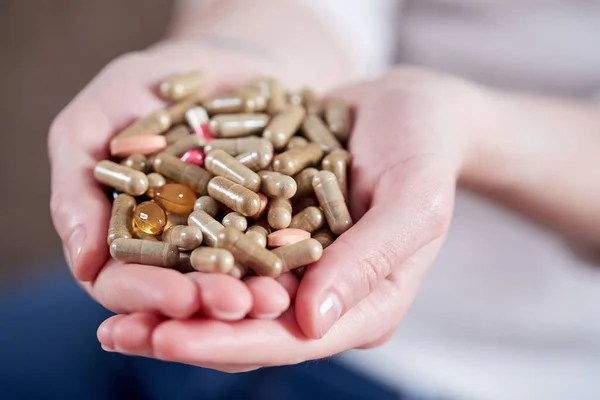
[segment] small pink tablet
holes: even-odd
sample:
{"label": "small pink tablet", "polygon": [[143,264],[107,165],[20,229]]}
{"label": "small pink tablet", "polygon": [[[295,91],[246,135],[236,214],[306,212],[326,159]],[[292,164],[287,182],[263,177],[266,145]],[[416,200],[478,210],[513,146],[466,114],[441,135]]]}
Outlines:
{"label": "small pink tablet", "polygon": [[161,135],[152,136],[146,135],[137,135],[116,140],[110,141],[110,151],[112,156],[125,157],[135,154],[141,154],[146,155],[153,154],[165,149],[167,144],[165,136]]}
{"label": "small pink tablet", "polygon": [[267,236],[268,244],[271,247],[278,247],[293,244],[310,238],[311,236],[310,232],[299,229],[291,228],[287,228],[285,229],[279,230],[272,233]]}

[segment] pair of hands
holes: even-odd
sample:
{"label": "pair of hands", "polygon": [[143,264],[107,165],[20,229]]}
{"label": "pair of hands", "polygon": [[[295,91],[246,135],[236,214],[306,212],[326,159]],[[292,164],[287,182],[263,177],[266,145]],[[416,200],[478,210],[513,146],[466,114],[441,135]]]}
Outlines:
{"label": "pair of hands", "polygon": [[111,204],[91,173],[95,163],[107,156],[107,143],[111,135],[135,119],[165,105],[152,93],[157,83],[166,76],[193,68],[205,70],[210,81],[225,85],[236,85],[255,75],[273,75],[292,86],[300,82],[301,71],[287,70],[262,58],[187,42],[172,42],[142,52],[125,55],[109,64],[61,113],[52,124],[49,137],[52,183],[51,210],[54,223],[64,244],[67,259],[77,281],[96,301],[117,314],[100,325],[97,336],[106,350],[181,362],[230,372],[245,371],[264,366],[284,365],[330,356],[348,349],[374,347],[391,337],[412,302],[427,269],[437,255],[450,222],[457,180],[471,162],[476,136],[487,111],[488,95],[480,88],[457,79],[422,70],[398,68],[381,78],[335,92],[356,107],[357,115],[349,146],[353,157],[350,186],[351,211],[356,224],[326,249],[321,260],[309,268],[301,283],[290,272],[277,279],[255,277],[242,282],[228,276],[197,273],[183,274],[170,270],[135,264],[125,265],[109,259],[106,236]]}

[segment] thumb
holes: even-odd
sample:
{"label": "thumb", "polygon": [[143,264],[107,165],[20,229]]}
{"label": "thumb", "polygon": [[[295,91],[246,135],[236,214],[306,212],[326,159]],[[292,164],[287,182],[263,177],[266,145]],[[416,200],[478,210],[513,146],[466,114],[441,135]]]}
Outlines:
{"label": "thumb", "polygon": [[339,318],[372,292],[395,268],[428,243],[443,236],[449,223],[453,205],[455,178],[447,164],[430,156],[417,156],[397,164],[392,168],[385,171],[378,181],[373,196],[372,206],[354,226],[338,238],[324,253],[322,258],[308,269],[299,287],[296,302],[296,312],[298,323],[304,334],[311,338],[321,338]]}

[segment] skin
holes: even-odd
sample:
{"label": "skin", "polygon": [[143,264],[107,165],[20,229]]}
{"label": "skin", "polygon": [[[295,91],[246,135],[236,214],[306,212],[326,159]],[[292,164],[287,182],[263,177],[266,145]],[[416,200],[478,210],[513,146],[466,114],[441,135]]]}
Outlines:
{"label": "skin", "polygon": [[[383,76],[333,93],[344,98],[359,110],[349,145],[353,158],[350,180],[351,211],[356,224],[328,247],[320,261],[310,267],[300,285],[292,274],[243,284],[205,275],[183,276],[151,267],[122,265],[111,261],[104,265],[96,260],[106,260],[104,239],[109,206],[88,173],[95,159],[100,159],[110,132],[133,114],[148,112],[157,102],[145,88],[178,64],[156,55],[154,71],[146,71],[130,61],[106,78],[101,74],[68,108],[67,128],[58,130],[72,139],[55,139],[61,146],[50,147],[53,164],[53,217],[65,244],[84,218],[93,219],[97,230],[90,230],[79,256],[70,260],[75,275],[98,301],[121,315],[111,317],[100,326],[97,337],[106,349],[234,372],[325,357],[350,349],[375,347],[390,338],[410,306],[427,269],[437,255],[451,221],[456,185],[474,190],[545,225],[568,238],[597,245],[600,234],[600,215],[596,210],[600,195],[600,182],[594,177],[600,145],[600,110],[586,103],[497,91],[428,70],[400,67]],[[107,97],[113,81],[127,82],[136,101]],[[235,293],[248,300],[220,298],[220,293]],[[258,68],[268,72],[267,65],[246,63],[244,69]],[[72,154],[68,165],[60,166],[60,154]],[[89,194],[75,200],[65,194],[75,192]],[[185,318],[198,312],[211,318]],[[238,311],[239,321],[230,322],[233,311]],[[89,136],[74,136],[74,132],[90,132]],[[285,293],[294,304],[288,309]],[[120,335],[126,328],[136,334]],[[221,316],[211,311],[226,310]],[[87,130],[75,129],[85,123]],[[151,316],[157,314],[178,319]],[[140,71],[149,76],[138,77]]]}

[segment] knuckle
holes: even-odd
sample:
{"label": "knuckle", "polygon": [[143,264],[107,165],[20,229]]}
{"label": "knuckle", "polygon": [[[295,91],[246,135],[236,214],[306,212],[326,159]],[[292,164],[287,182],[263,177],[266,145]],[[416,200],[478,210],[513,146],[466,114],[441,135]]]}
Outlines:
{"label": "knuckle", "polygon": [[376,288],[381,280],[386,278],[391,272],[393,265],[393,263],[391,255],[384,251],[378,250],[373,250],[365,257],[359,260],[359,269],[358,267],[360,282],[365,282],[367,292],[370,293]]}
{"label": "knuckle", "polygon": [[423,219],[426,225],[426,230],[430,232],[432,240],[442,237],[446,233],[451,221],[452,205],[450,200],[451,196],[448,196],[445,189],[443,189],[442,184],[435,186],[429,186],[430,189],[425,191],[422,197],[420,207]]}

